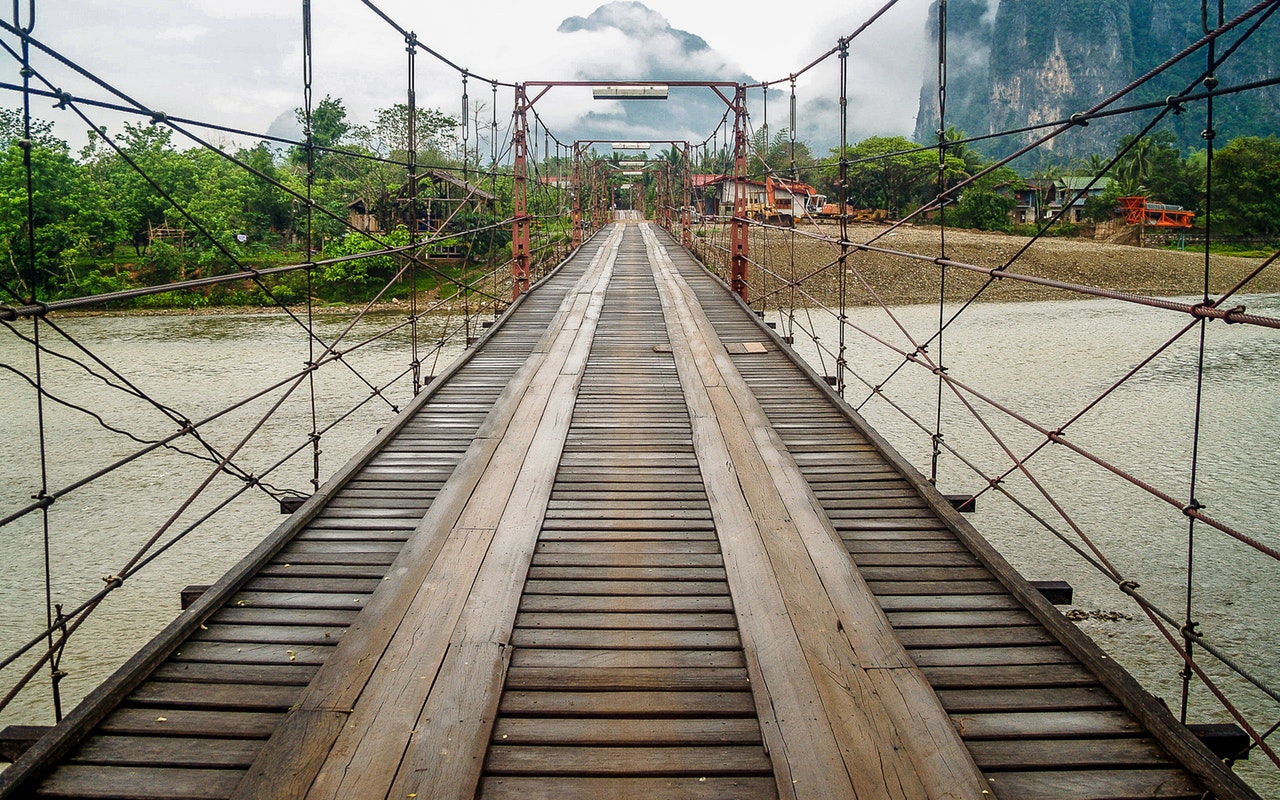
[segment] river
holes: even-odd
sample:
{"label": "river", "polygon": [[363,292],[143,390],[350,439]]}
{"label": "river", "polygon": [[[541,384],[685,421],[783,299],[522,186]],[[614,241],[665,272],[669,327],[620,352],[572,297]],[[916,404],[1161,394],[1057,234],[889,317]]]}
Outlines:
{"label": "river", "polygon": [[[943,350],[950,375],[1051,429],[1059,426],[1186,324],[1178,314],[1101,300],[976,304],[948,331]],[[308,361],[305,333],[285,315],[98,316],[65,318],[58,324],[154,399],[196,420],[290,375]],[[1210,514],[1273,546],[1280,546],[1280,370],[1280,335],[1251,325],[1208,325],[1198,497]],[[174,616],[183,585],[213,582],[281,520],[275,501],[255,489],[128,582],[90,618],[63,659],[63,698],[68,708]],[[73,605],[102,586],[210,472],[211,463],[162,450],[56,502],[49,513],[53,601]],[[1185,599],[1187,521],[1180,512],[1055,445],[1033,458],[1029,468],[1112,562],[1163,607],[1179,616]],[[1028,579],[1065,579],[1073,584],[1080,626],[1176,710],[1180,695],[1179,663],[1135,606],[1079,557],[995,493],[986,493],[971,520]],[[1197,338],[1193,331],[1067,431],[1071,440],[1177,497],[1185,497],[1189,479]],[[1201,630],[1274,686],[1280,684],[1277,564],[1201,524],[1196,530],[1194,603]],[[0,652],[6,655],[42,626],[45,614],[43,534],[38,513],[0,529],[8,572],[0,587]],[[8,369],[0,373],[0,437],[7,457],[0,461],[0,514],[25,505],[40,487],[33,389]],[[56,489],[141,447],[76,410],[46,402],[48,485]],[[63,359],[43,358],[47,391],[99,413],[107,423],[149,440],[171,433],[176,426],[149,403],[114,390]],[[402,330],[343,357],[364,379],[342,365],[325,366],[317,378],[317,415],[322,427],[371,393],[363,380],[380,386],[408,368],[408,333]],[[310,394],[305,382],[236,459],[257,475],[286,451],[305,443],[311,427]],[[322,438],[323,474],[333,472],[411,397],[411,386],[405,379]],[[942,411],[944,439],[989,473],[1007,468],[1010,460],[948,391]],[[861,413],[927,475],[930,437],[877,397]],[[930,373],[912,366],[886,383],[885,392],[931,428],[938,386]],[[876,385],[902,360],[862,333],[847,333],[850,369]],[[279,391],[209,426],[207,436],[225,453],[276,400]],[[47,678],[0,715],[0,724],[51,720]],[[1041,438],[978,402],[979,412],[1013,451],[1025,455]],[[1279,716],[1275,702],[1229,678],[1230,693],[1263,729]],[[985,484],[953,457],[942,456],[938,484],[947,493],[972,493]],[[908,340],[883,311],[855,309],[849,322],[901,347]],[[306,492],[310,475],[310,449],[264,480],[276,487]],[[937,307],[907,306],[893,310],[900,323],[922,342],[937,328]],[[32,346],[0,330],[0,362],[32,375]],[[1276,773],[1259,754],[1237,768],[1262,791],[1280,793]],[[437,356],[431,346],[441,331],[427,329],[420,337],[426,373],[439,372],[461,349],[454,343]],[[823,345],[837,347],[835,323],[816,312],[799,312],[796,325],[816,330]],[[1207,691],[1193,688],[1191,721],[1226,721]],[[363,320],[347,338],[353,344],[403,320],[389,315]],[[1005,488],[1045,514],[1049,508],[1024,478],[1013,476]],[[1280,317],[1280,294],[1240,298],[1250,311]],[[196,513],[233,491],[240,482],[222,475]],[[825,373],[832,365],[796,330],[797,349]],[[317,335],[329,341],[346,327],[347,317],[322,316]],[[851,377],[846,396],[858,406],[869,392]],[[42,326],[42,341],[65,354],[70,347]],[[5,688],[17,677],[12,666],[0,673]],[[784,332],[790,322],[770,314]]]}

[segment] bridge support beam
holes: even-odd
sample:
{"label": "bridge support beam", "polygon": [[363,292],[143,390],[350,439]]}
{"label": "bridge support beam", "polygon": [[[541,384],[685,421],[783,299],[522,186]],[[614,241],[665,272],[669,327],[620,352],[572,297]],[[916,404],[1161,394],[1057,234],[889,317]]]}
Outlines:
{"label": "bridge support beam", "polygon": [[740,84],[736,89],[733,103],[735,144],[734,149],[734,177],[735,181],[733,218],[731,223],[730,264],[731,288],[742,300],[749,302],[747,281],[749,257],[749,232],[746,216],[747,199],[745,182],[747,174],[747,121],[746,88]]}
{"label": "bridge support beam", "polygon": [[574,149],[573,172],[572,238],[571,242],[573,249],[579,247],[583,241],[582,196],[583,188],[582,163],[582,145],[575,142]]}
{"label": "bridge support beam", "polygon": [[686,141],[682,153],[682,186],[681,223],[682,227],[681,236],[681,243],[687,249],[692,248],[692,232],[691,228],[692,220],[692,179],[690,159],[690,146]]}
{"label": "bridge support beam", "polygon": [[513,190],[512,273],[513,282],[512,294],[513,300],[530,288],[530,219],[528,213],[527,174],[527,116],[528,102],[524,85],[520,84],[515,87],[514,129],[513,140]]}

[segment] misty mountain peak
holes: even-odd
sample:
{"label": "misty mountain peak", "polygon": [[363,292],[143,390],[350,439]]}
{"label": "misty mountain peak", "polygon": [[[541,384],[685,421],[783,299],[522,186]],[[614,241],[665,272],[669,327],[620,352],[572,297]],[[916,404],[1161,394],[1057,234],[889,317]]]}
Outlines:
{"label": "misty mountain peak", "polygon": [[674,28],[667,19],[641,2],[619,0],[598,7],[587,17],[575,16],[566,18],[557,29],[560,33],[617,31],[631,39],[651,41],[658,37],[673,40],[683,52],[690,55],[711,50],[705,40],[694,34]]}

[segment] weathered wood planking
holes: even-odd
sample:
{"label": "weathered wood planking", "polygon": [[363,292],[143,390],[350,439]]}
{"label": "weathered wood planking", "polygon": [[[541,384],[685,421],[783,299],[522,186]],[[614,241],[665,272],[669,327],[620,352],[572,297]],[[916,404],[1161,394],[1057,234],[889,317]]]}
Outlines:
{"label": "weathered wood planking", "polygon": [[[459,781],[474,785],[494,708],[506,660],[506,641],[518,594],[518,578],[526,569],[568,423],[620,236],[616,230],[576,281],[528,359],[504,389],[464,457],[398,557],[386,584],[376,591],[342,647],[324,665],[299,702],[295,713],[334,712],[350,717],[333,739],[275,736],[237,792],[236,797],[281,797],[278,775],[288,775],[296,795],[317,798],[385,795],[456,796]],[[459,744],[441,748],[438,743],[457,739]]]}
{"label": "weathered wood planking", "polygon": [[[551,320],[562,296],[582,272],[583,264],[570,263],[517,305],[520,313],[507,317],[438,380],[397,420],[256,551],[69,716],[57,732],[0,776],[0,794],[112,797],[227,797],[245,774],[246,764],[210,771],[202,782],[190,768],[174,766],[175,748],[198,760],[205,747],[260,751],[292,703],[333,650],[346,627],[387,573],[387,554],[401,546],[453,470],[491,406]],[[104,750],[104,742],[120,743],[122,735],[138,745],[134,753],[118,755],[121,748]],[[589,258],[602,244],[594,240],[579,252]],[[315,717],[301,728],[310,736],[318,731]],[[164,750],[148,750],[151,739]]]}
{"label": "weathered wood planking", "polygon": [[[769,353],[730,356],[788,448],[804,454],[796,460],[899,636],[935,687],[997,795],[1012,797],[1179,797],[1202,794],[1206,784],[1217,797],[1257,797],[1132,680],[1047,603],[897,454],[836,397],[832,390],[731,294],[692,260],[671,247],[677,267],[697,295],[722,341],[770,340]],[[1036,738],[1059,712],[1077,716],[1082,727],[1046,740]],[[1081,743],[1101,739],[1109,741],[1092,762],[1081,761]],[[891,475],[865,460],[869,452],[879,453]],[[928,511],[938,522],[900,512],[911,507]],[[1153,769],[1154,759],[1183,764],[1185,768]],[[1096,715],[1102,709],[1125,716],[1126,724],[1115,728],[1116,717]],[[1044,651],[1045,645],[1058,643],[1064,648]],[[975,604],[972,588],[981,586]]]}
{"label": "weathered wood planking", "polygon": [[919,670],[912,664],[866,586],[839,545],[835,530],[743,381],[697,299],[651,230],[645,232],[673,350],[694,425],[694,439],[725,555],[751,669],[768,745],[773,756],[780,794],[793,797],[938,798],[980,797],[987,786]]}
{"label": "weathered wood planking", "polygon": [[478,796],[507,798],[513,791],[535,797],[776,797],[770,761],[765,753],[721,557],[694,452],[687,410],[666,336],[652,276],[637,229],[629,227],[615,269],[540,538],[524,590],[512,640],[512,657]]}

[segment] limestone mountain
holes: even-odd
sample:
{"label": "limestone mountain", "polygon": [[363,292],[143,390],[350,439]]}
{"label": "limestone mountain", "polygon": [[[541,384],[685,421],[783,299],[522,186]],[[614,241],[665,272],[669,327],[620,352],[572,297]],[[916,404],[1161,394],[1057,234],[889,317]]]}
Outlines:
{"label": "limestone mountain", "polygon": [[[948,82],[946,123],[974,136],[1059,120],[1088,109],[1162,63],[1204,35],[1201,0],[949,0],[948,5]],[[1215,125],[1219,145],[1238,136],[1280,134],[1280,88],[1271,88],[1215,99]],[[1276,76],[1280,57],[1280,15],[1262,21],[1260,26],[1216,72],[1222,88]],[[1043,156],[1060,162],[1112,152],[1121,136],[1137,131],[1155,112],[1145,112],[1125,118],[1093,121],[1087,128],[1076,128],[1052,141]],[[1207,50],[1201,49],[1126,97],[1119,105],[1161,100],[1197,83],[1207,67]],[[1185,152],[1205,146],[1201,134],[1207,126],[1203,101],[1162,122],[1160,126],[1173,131]],[[926,67],[914,137],[921,142],[936,141],[938,114],[936,68]],[[1000,155],[1032,140],[1036,134],[1026,133],[984,142],[979,149]],[[1218,41],[1217,52],[1221,56],[1250,30],[1253,19]],[[926,30],[936,49],[938,5],[934,4]],[[1245,0],[1225,0],[1227,20],[1247,8]],[[1217,3],[1208,3],[1210,28],[1217,24]]]}

